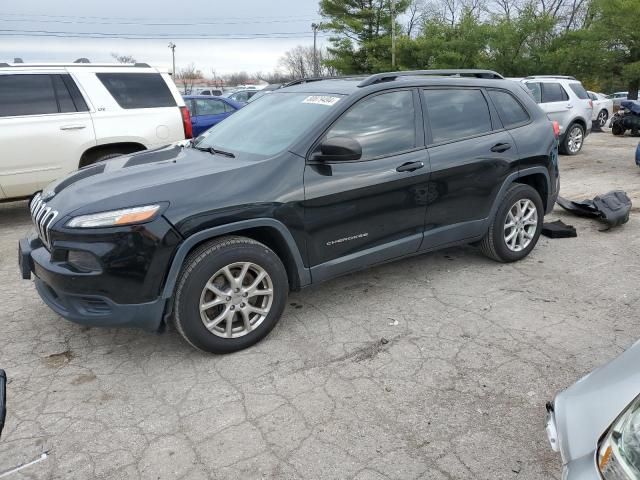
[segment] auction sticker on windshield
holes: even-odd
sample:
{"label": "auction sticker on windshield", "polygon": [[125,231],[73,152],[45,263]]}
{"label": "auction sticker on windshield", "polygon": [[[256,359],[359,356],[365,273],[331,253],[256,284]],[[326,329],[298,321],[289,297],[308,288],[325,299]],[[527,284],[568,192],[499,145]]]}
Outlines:
{"label": "auction sticker on windshield", "polygon": [[315,104],[328,106],[332,106],[337,103],[340,99],[340,97],[328,96],[309,96],[304,99],[302,103],[311,104]]}

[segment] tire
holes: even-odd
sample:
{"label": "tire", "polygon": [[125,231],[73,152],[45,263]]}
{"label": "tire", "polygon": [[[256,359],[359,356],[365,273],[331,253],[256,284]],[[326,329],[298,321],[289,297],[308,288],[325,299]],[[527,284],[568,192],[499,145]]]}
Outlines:
{"label": "tire", "polygon": [[618,136],[623,136],[625,133],[626,129],[622,126],[621,122],[617,122],[613,124],[611,130],[613,135]]}
{"label": "tire", "polygon": [[[505,263],[518,261],[526,257],[533,249],[537,243],[542,229],[544,214],[543,204],[539,193],[529,185],[521,184],[513,184],[507,191],[485,236],[480,243],[481,251],[488,257],[499,262]],[[535,223],[528,225],[516,222],[515,226],[510,228],[506,227],[510,212],[518,213],[516,205],[521,202],[532,207],[524,213],[528,213],[535,207]],[[521,237],[517,232],[515,235],[515,243],[522,242],[522,249],[515,249],[508,245],[506,238],[517,229],[523,224],[524,231],[532,237],[525,239],[526,233]],[[526,239],[529,242],[524,245]]]}
{"label": "tire", "polygon": [[608,119],[608,112],[606,109],[602,109],[598,114],[597,119],[598,126],[601,128],[604,128]]}
{"label": "tire", "polygon": [[96,158],[92,163],[96,163],[114,158],[118,157],[123,155],[123,153],[115,152],[110,152],[101,155]]}
{"label": "tire", "polygon": [[584,136],[585,132],[583,127],[577,123],[572,123],[567,130],[561,143],[560,148],[561,153],[568,155],[575,155],[580,152],[584,143]]}
{"label": "tire", "polygon": [[[186,341],[194,347],[206,352],[220,354],[235,352],[253,345],[265,337],[277,324],[285,307],[289,289],[288,279],[285,268],[278,256],[266,246],[247,237],[230,236],[219,238],[196,248],[185,261],[177,283],[175,298],[174,321],[178,331]],[[237,283],[242,275],[245,282],[232,284],[226,273],[220,273],[226,267]],[[267,274],[252,291],[248,290],[263,272]],[[205,309],[201,312],[201,305],[215,305]],[[270,292],[272,294],[258,295],[255,292]],[[205,324],[205,319],[209,324],[209,329]],[[252,310],[259,309],[263,314]]]}

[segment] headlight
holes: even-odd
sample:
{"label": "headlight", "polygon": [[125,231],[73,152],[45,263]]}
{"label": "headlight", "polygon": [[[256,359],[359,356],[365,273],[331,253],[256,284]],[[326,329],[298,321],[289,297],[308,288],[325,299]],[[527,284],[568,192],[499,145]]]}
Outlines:
{"label": "headlight", "polygon": [[67,223],[67,227],[76,228],[87,228],[104,227],[128,225],[148,221],[152,219],[157,213],[161,206],[157,205],[152,205],[123,209],[110,211],[87,215],[78,216],[72,219]]}
{"label": "headlight", "polygon": [[598,451],[598,465],[604,480],[640,480],[640,396],[632,402],[613,424],[602,439]]}

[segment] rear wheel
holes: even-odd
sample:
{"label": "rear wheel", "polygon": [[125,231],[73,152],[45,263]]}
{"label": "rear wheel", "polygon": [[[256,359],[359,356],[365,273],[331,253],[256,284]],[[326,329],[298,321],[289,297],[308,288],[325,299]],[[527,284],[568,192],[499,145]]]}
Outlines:
{"label": "rear wheel", "polygon": [[602,109],[598,114],[597,118],[597,122],[601,129],[605,126],[608,119],[608,112],[606,109]]}
{"label": "rear wheel", "polygon": [[574,123],[569,126],[569,127],[562,142],[560,146],[562,153],[569,155],[575,155],[579,153],[583,145],[585,132],[583,127],[580,124]]}
{"label": "rear wheel", "polygon": [[511,262],[523,259],[531,252],[537,243],[541,232],[544,214],[543,204],[539,194],[535,189],[528,185],[520,184],[514,184],[508,190],[500,206],[486,235],[480,243],[481,250],[488,257],[500,262]]}
{"label": "rear wheel", "polygon": [[276,254],[264,245],[245,237],[223,237],[199,247],[186,259],[176,290],[175,323],[180,334],[194,347],[212,353],[229,353],[249,347],[265,337],[277,323],[284,309],[288,292],[288,282],[285,268]]}

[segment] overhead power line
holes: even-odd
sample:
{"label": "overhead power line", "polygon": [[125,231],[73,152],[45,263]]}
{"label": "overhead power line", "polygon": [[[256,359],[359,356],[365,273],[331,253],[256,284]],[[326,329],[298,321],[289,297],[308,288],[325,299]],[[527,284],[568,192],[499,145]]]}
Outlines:
{"label": "overhead power line", "polygon": [[[152,17],[147,16],[143,17],[120,17],[88,16],[59,15],[35,14],[1,13],[0,16],[5,17],[13,17],[36,18],[40,17],[47,18],[76,19],[115,20],[148,20],[158,20],[156,21],[166,20],[170,21],[175,19],[175,17],[170,18]],[[313,15],[283,16],[280,15],[276,16],[257,16],[251,17],[247,16],[237,17],[199,17],[200,19],[208,21],[211,20],[219,21],[226,20],[261,20],[270,19],[274,20],[297,19],[306,21],[316,19],[318,15]]]}
{"label": "overhead power line", "polygon": [[43,23],[66,24],[101,25],[124,25],[147,26],[195,26],[218,25],[240,25],[292,23],[304,23],[315,20],[314,18],[297,20],[265,20],[243,21],[225,21],[203,22],[193,22],[183,23],[169,22],[165,23],[161,22],[147,22],[125,21],[94,21],[72,20],[31,19],[18,19],[0,18],[0,22],[6,22]]}
{"label": "overhead power line", "polygon": [[312,32],[282,32],[260,33],[228,33],[210,34],[160,33],[156,34],[114,33],[86,32],[76,32],[32,30],[0,29],[0,36],[35,37],[78,38],[118,39],[147,40],[185,39],[188,40],[222,40],[229,39],[238,40],[261,39],[298,38],[313,38]]}

